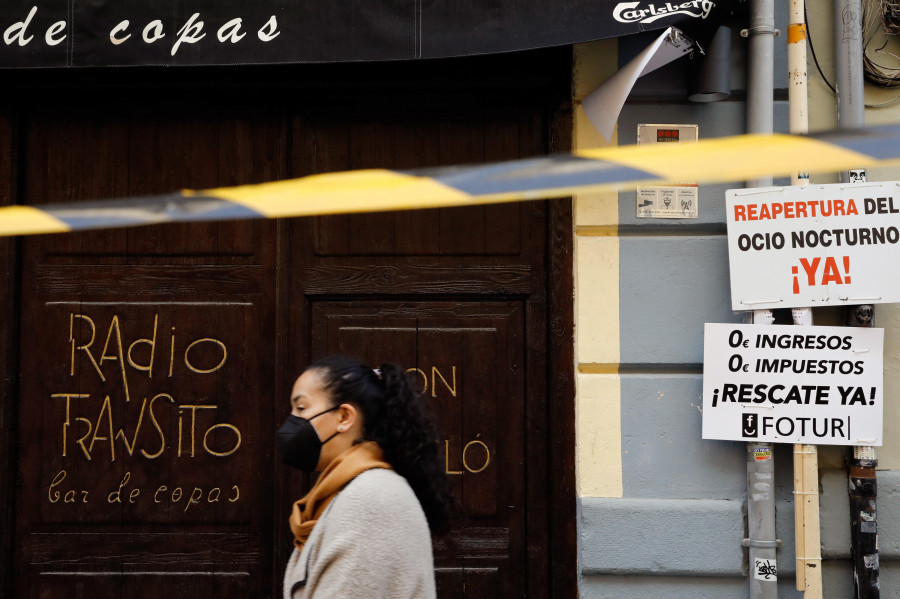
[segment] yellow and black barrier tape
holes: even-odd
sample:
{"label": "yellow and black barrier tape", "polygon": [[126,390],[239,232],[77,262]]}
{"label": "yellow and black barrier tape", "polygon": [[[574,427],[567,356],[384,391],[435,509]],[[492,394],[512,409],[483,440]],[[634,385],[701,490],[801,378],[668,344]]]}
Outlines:
{"label": "yellow and black barrier tape", "polygon": [[846,169],[900,164],[900,126],[885,126],[801,136],[785,135],[744,135],[702,140],[695,144],[607,147],[557,155],[488,164],[434,168],[408,171],[368,170],[330,173],[260,184],[121,199],[0,208],[0,236],[25,235],[174,222],[258,218],[270,218],[459,206],[560,197],[580,192],[635,188],[641,184],[660,185],[688,180],[704,183],[722,183],[771,176],[787,176],[797,171],[832,172]]}

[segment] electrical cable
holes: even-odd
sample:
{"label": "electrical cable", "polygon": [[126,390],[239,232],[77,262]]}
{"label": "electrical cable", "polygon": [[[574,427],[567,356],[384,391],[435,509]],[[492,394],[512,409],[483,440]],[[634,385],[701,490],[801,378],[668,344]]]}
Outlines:
{"label": "electrical cable", "polygon": [[887,35],[895,35],[900,34],[900,1],[896,0],[879,0],[882,14],[881,19],[884,26],[884,33]]}
{"label": "electrical cable", "polygon": [[807,41],[809,49],[816,67],[822,79],[831,90],[833,93],[837,94],[837,90],[828,80],[821,68],[816,55],[812,42],[812,38],[807,18],[807,4],[808,0],[804,0],[804,22],[807,32]]}
{"label": "electrical cable", "polygon": [[[900,0],[865,0],[862,5],[863,45],[863,68],[865,78],[874,85],[884,88],[890,88],[900,86],[900,57],[890,52],[883,51],[892,36],[900,34]],[[869,55],[869,48],[879,32],[879,28],[884,41],[880,47],[874,50],[872,54],[879,54],[894,57],[898,62],[898,67],[892,67],[877,62]]]}
{"label": "electrical cable", "polygon": [[[863,3],[862,9],[863,37],[865,41],[863,48],[863,66],[865,78],[877,87],[888,88],[900,86],[900,67],[893,69],[877,63],[868,56],[867,48],[873,40],[877,31],[875,26],[880,20],[885,38],[884,44],[874,52],[879,53],[887,46],[889,36],[900,35],[900,0],[868,0]],[[818,60],[813,44],[807,16],[807,6],[808,0],[804,0],[804,23],[807,29],[807,38],[808,46],[817,70],[823,81],[834,94],[839,93],[825,75]],[[884,102],[864,105],[868,108],[881,108],[892,104],[900,100],[900,95]],[[872,18],[870,12],[870,5],[879,1],[880,11],[880,18]],[[888,75],[881,69],[886,69],[894,71],[894,75]],[[896,58],[900,58],[891,53],[885,53]]]}

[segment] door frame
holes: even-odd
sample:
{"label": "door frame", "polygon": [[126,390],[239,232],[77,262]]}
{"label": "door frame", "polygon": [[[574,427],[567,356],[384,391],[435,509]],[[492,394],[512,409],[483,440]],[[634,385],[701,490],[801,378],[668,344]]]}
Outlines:
{"label": "door frame", "polygon": [[[545,314],[531,343],[540,343],[544,349],[544,372],[530,375],[543,389],[545,394],[539,425],[545,440],[539,450],[530,449],[526,441],[527,476],[547,482],[544,497],[534,497],[546,512],[536,511],[535,515],[543,517],[529,525],[527,553],[529,564],[543,559],[542,569],[530,569],[528,573],[529,597],[548,599],[577,597],[578,591],[577,550],[577,504],[575,459],[574,283],[573,263],[574,249],[573,199],[563,198],[545,201],[543,220],[545,243],[543,296],[531,300],[541,304]],[[278,259],[291,268],[279,268],[278,319],[288,325],[279,329],[281,370],[286,376],[276,386],[285,397],[294,381],[289,376],[310,359],[308,338],[301,331],[311,326],[312,305],[315,301],[349,299],[341,293],[320,288],[307,289],[303,281],[303,264],[292,261],[301,246],[314,236],[310,222],[297,228],[285,221],[280,229]],[[552,85],[545,115],[547,120],[547,150],[552,153],[570,151],[572,140],[572,106],[567,86]],[[288,530],[274,532],[275,545],[289,546]],[[275,475],[276,497],[281,496],[287,483]],[[423,292],[417,299],[436,299],[433,293]],[[277,558],[273,567],[276,585],[280,566]],[[532,494],[536,485],[528,482],[525,496]],[[383,297],[384,290],[375,293],[375,297]]]}
{"label": "door frame", "polygon": [[[18,378],[13,374],[18,372],[17,351],[20,332],[18,313],[20,257],[18,238],[0,238],[0,322],[9,323],[3,330],[3,337],[0,341],[0,452],[4,457],[0,463],[0,530],[5,531],[6,538],[0,544],[0,596],[13,597],[15,512],[15,494],[18,477],[16,442],[18,411],[14,398],[18,397]],[[18,145],[13,110],[8,109],[0,117],[0,207],[17,203],[16,188],[15,156]]]}
{"label": "door frame", "polygon": [[[577,503],[575,414],[574,257],[574,198],[549,200],[547,244],[548,309],[547,318],[548,375],[547,392],[553,403],[548,400],[548,477],[551,482],[548,497],[550,528],[555,534],[549,536],[550,595],[553,599],[578,597]],[[551,115],[549,151],[553,153],[567,153],[572,150],[574,119],[571,93],[564,95],[554,86],[556,108]],[[569,47],[572,58],[574,64],[573,48]]]}

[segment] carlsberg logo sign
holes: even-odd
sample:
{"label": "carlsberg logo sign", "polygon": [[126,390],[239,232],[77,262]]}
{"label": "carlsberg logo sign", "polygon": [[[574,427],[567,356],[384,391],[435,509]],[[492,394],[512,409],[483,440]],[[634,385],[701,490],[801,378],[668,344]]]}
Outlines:
{"label": "carlsberg logo sign", "polygon": [[646,4],[644,8],[638,8],[642,2],[620,2],[613,11],[613,17],[618,21],[624,23],[651,23],[662,18],[680,14],[696,18],[706,19],[715,4],[712,0],[694,0],[687,2],[667,2],[663,4],[656,4],[652,3]]}

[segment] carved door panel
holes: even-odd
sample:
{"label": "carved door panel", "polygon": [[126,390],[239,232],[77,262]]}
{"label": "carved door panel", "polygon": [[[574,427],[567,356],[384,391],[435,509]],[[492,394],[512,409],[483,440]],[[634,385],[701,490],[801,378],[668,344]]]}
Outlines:
{"label": "carved door panel", "polygon": [[[423,391],[422,401],[433,407],[444,433],[441,440],[445,466],[465,517],[457,521],[449,538],[434,545],[440,598],[545,597],[549,595],[547,543],[548,480],[540,474],[546,466],[546,307],[547,205],[534,203],[315,218],[291,223],[291,254],[294,258],[288,346],[300,349],[296,362],[335,352],[352,354],[372,364],[388,360],[413,369]],[[500,96],[459,103],[447,98],[398,98],[393,107],[360,109],[352,116],[325,110],[294,120],[294,141],[307,149],[294,155],[293,169],[299,174],[351,168],[407,168],[516,158],[540,153],[546,145],[543,105],[528,97]],[[298,496],[303,490],[286,483],[283,496]]]}
{"label": "carved door panel", "polygon": [[436,543],[437,586],[441,597],[515,597],[525,595],[527,565],[525,552],[526,516],[525,475],[526,454],[524,444],[526,401],[524,390],[524,322],[521,302],[479,302],[465,303],[437,302],[398,303],[386,302],[357,303],[317,302],[313,308],[313,357],[337,353],[353,355],[374,366],[391,360],[415,373],[423,401],[438,421],[446,470],[465,517],[457,520],[447,541]]}
{"label": "carved door panel", "polygon": [[[2,522],[13,523],[14,556],[3,560],[15,573],[0,580],[17,598],[98,597],[271,597],[280,595],[280,579],[292,544],[285,516],[304,484],[275,458],[274,431],[285,415],[285,401],[298,370],[315,355],[336,351],[403,363],[414,371],[443,428],[444,463],[466,517],[457,521],[449,540],[434,546],[440,598],[571,596],[574,585],[550,580],[557,554],[565,580],[575,580],[573,460],[564,448],[573,448],[571,410],[548,411],[548,382],[558,390],[572,363],[567,311],[570,294],[571,224],[566,210],[537,202],[274,221],[203,223],[94,231],[0,243],[7,269],[0,277],[19,288],[0,290],[0,309],[14,321],[0,360],[12,373],[1,385],[12,399],[0,407],[0,445],[15,457],[1,467]],[[493,59],[344,70],[279,70],[285,89],[268,79],[275,71],[240,70],[241,83],[222,82],[220,71],[182,70],[165,86],[146,85],[143,71],[117,72],[95,90],[89,73],[74,94],[61,82],[52,94],[37,88],[16,110],[12,124],[0,119],[0,203],[35,204],[160,193],[183,187],[206,188],[366,167],[409,168],[512,159],[551,151],[550,131],[567,131],[549,113],[569,96],[569,51]],[[558,484],[546,477],[554,451],[564,457]],[[548,531],[551,521],[567,529],[559,542]],[[562,356],[560,374],[552,373],[553,356]],[[548,273],[548,260],[565,268]]]}
{"label": "carved door panel", "polygon": [[[271,502],[271,461],[270,429],[274,374],[268,332],[274,329],[274,223],[259,221],[164,226],[29,238],[24,242],[20,348],[17,519],[16,597],[243,597],[268,595],[273,521],[259,506]],[[80,111],[76,120],[35,112],[25,130],[26,202],[148,194],[188,184],[199,186],[266,180],[283,176],[283,127],[279,122],[234,109],[198,118],[138,107],[133,114]]]}

